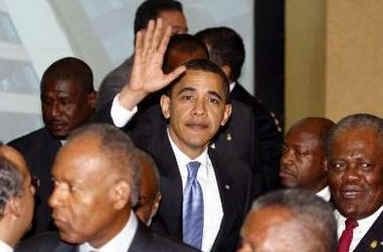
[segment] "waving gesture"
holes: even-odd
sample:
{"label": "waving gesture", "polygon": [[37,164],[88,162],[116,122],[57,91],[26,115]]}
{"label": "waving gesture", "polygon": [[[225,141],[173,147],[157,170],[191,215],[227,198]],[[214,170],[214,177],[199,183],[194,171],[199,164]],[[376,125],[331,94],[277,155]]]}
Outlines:
{"label": "waving gesture", "polygon": [[171,27],[169,26],[164,33],[164,31],[161,18],[156,21],[150,20],[147,27],[146,31],[139,31],[136,35],[134,62],[130,79],[128,85],[125,85],[120,94],[120,102],[125,108],[130,109],[137,105],[142,99],[150,93],[157,91],[168,85],[170,83],[185,71],[185,66],[180,66],[172,72],[168,74],[164,74],[162,67],[164,55],[171,35]]}

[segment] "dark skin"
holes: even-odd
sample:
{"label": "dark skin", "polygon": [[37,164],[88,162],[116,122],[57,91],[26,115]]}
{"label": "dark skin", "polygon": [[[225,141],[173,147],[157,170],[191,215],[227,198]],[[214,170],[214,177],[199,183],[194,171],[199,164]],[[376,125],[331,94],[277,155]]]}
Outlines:
{"label": "dark skin", "polygon": [[50,78],[46,78],[41,92],[42,110],[43,118],[45,125],[53,136],[59,139],[65,139],[70,132],[84,123],[89,120],[90,116],[92,115],[95,104],[96,93],[92,92],[88,93],[80,87],[81,83],[77,80],[63,80]]}
{"label": "dark skin", "polygon": [[378,135],[375,129],[364,126],[365,127],[352,128],[339,133],[335,138],[331,147],[331,156],[328,165],[328,181],[335,206],[343,216],[357,220],[365,218],[371,215],[381,207],[383,203],[383,137]]}
{"label": "dark skin", "polygon": [[327,184],[327,178],[325,168],[325,159],[321,135],[328,131],[333,124],[330,120],[322,118],[308,118],[300,121],[291,127],[285,138],[281,160],[280,178],[283,185],[288,188],[294,188],[298,187],[310,190],[314,192],[318,192],[324,188]]}

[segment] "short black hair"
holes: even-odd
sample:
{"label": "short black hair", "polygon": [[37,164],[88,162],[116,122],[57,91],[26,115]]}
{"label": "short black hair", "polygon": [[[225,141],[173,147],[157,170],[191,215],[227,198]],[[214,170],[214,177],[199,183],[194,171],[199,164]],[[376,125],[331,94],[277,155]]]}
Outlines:
{"label": "short black hair", "polygon": [[180,52],[191,54],[195,52],[203,52],[206,56],[207,59],[209,56],[208,50],[205,45],[205,44],[194,36],[189,34],[176,34],[171,37],[167,47],[167,49],[165,53],[163,67],[164,71],[169,72],[175,69],[171,69],[168,65],[169,55],[173,50]]}
{"label": "short black hair", "polygon": [[53,63],[47,68],[43,74],[40,85],[41,91],[47,83],[47,81],[56,80],[70,80],[75,81],[76,84],[79,84],[80,90],[89,93],[94,92],[93,79],[93,74],[91,69],[87,63],[82,60],[78,58],[72,57],[66,57],[58,60]]}
{"label": "short black hair", "polygon": [[221,67],[227,65],[231,68],[232,74],[231,79],[235,81],[240,77],[241,71],[245,58],[245,49],[243,41],[240,35],[232,29],[227,27],[216,27],[203,30],[194,35],[203,42],[204,42],[208,49],[209,53],[209,57],[211,61],[212,61]]}
{"label": "short black hair", "polygon": [[[211,61],[207,59],[195,59],[188,61],[183,65],[186,67],[186,71],[191,70],[201,70],[201,71],[214,73],[220,76],[221,77],[224,90],[225,97],[225,101],[226,103],[230,103],[230,99],[229,92],[230,94],[229,82],[225,74],[221,68]],[[170,84],[169,85],[166,91],[166,92],[169,97],[173,88],[180,80],[185,74],[185,71],[181,76],[176,79]]]}
{"label": "short black hair", "polygon": [[173,0],[146,0],[139,6],[137,10],[135,15],[134,28],[134,33],[136,34],[139,30],[144,29],[145,29],[148,24],[150,20],[158,18],[159,15],[161,11],[168,10],[174,10],[178,11],[183,12],[182,4],[180,2]]}

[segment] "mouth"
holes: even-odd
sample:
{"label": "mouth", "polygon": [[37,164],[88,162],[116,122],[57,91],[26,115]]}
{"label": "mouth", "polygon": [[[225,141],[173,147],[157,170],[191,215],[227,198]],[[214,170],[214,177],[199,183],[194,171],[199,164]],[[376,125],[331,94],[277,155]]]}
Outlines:
{"label": "mouth", "polygon": [[283,168],[280,169],[279,175],[282,179],[283,178],[295,177],[295,173],[290,169],[281,167]]}
{"label": "mouth", "polygon": [[208,128],[208,124],[200,122],[188,122],[190,123],[186,123],[186,127],[187,127],[193,130],[197,131],[204,130]]}
{"label": "mouth", "polygon": [[340,192],[341,192],[341,196],[345,199],[355,199],[359,198],[363,191],[362,189],[356,186],[348,186],[343,188],[342,188]]}

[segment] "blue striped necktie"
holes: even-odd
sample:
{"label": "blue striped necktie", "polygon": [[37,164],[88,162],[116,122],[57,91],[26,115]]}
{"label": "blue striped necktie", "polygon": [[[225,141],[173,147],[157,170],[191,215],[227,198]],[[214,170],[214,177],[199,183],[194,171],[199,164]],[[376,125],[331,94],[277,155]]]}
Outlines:
{"label": "blue striped necktie", "polygon": [[184,190],[183,201],[183,242],[189,245],[198,249],[201,249],[202,242],[203,226],[203,195],[201,187],[196,177],[201,163],[196,161],[187,163],[188,175],[186,185]]}

